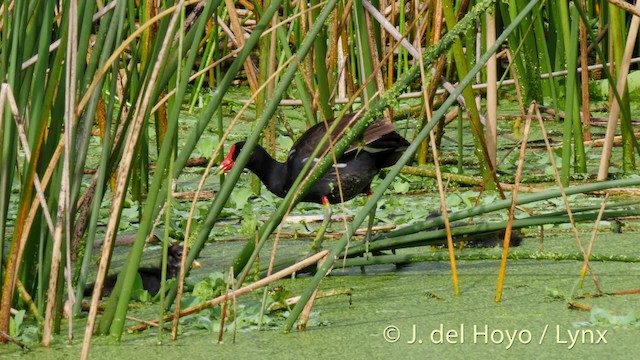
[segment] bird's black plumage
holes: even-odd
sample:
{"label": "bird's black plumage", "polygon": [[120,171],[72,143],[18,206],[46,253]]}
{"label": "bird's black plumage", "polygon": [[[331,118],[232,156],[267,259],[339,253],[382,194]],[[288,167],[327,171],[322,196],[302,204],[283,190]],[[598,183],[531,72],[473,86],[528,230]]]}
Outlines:
{"label": "bird's black plumage", "polygon": [[[155,267],[143,267],[138,269],[138,273],[142,281],[143,289],[147,291],[154,297],[159,292],[161,283],[161,266]],[[181,267],[181,261],[183,249],[181,244],[175,244],[168,248],[168,257],[166,267],[167,271],[166,276],[167,279],[175,278],[178,274]],[[105,280],[101,295],[104,297],[111,295],[116,283],[119,274],[108,275]],[[84,291],[84,296],[89,296],[93,294],[95,284],[88,284]]]}
{"label": "bird's black plumage", "polygon": [[[301,200],[307,202],[322,203],[324,197],[330,203],[338,203],[342,200],[346,201],[362,193],[367,193],[374,176],[383,168],[393,165],[409,145],[408,141],[398,134],[391,123],[379,119],[367,128],[362,139],[353,143],[337,161],[334,165],[309,191]],[[265,149],[258,145],[250,156],[246,167],[257,175],[269,191],[280,197],[284,197],[319,143],[333,124],[334,120],[325,123],[319,123],[310,128],[295,142],[290,151],[286,162],[282,163],[272,158]],[[331,133],[331,143],[338,141],[346,130],[353,126],[357,119],[354,114],[348,114],[342,118]],[[245,143],[244,141],[233,145],[226,159],[220,164],[220,168],[225,172],[231,169]],[[338,176],[342,192],[342,199],[339,191]],[[328,141],[323,150],[328,150]]]}

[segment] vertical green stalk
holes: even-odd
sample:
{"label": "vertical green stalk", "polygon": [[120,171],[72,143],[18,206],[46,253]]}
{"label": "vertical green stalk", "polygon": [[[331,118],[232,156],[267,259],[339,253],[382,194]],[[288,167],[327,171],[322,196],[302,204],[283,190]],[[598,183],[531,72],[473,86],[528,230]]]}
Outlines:
{"label": "vertical green stalk", "polygon": [[[539,64],[540,64],[541,72],[550,74],[553,70],[552,63],[547,43],[547,39],[545,36],[543,10],[538,5],[534,11],[534,34],[539,57],[541,57]],[[552,99],[552,106],[558,106],[558,99],[556,91],[556,82],[552,76],[547,79],[542,81],[542,93],[544,97],[543,99],[548,97]]]}
{"label": "vertical green stalk", "polygon": [[[298,97],[302,102],[304,111],[307,119],[311,120],[316,118],[312,108],[312,101],[310,96],[308,92],[302,75],[300,72],[296,72],[294,79],[296,89],[296,93]],[[282,27],[278,27],[276,31],[277,31],[278,40],[280,44],[286,58],[290,58],[294,56],[289,45],[288,36],[285,31]],[[313,120],[312,123],[316,123]]]}
{"label": "vertical green stalk", "polygon": [[[258,57],[259,55],[258,76],[258,80],[259,84],[265,84],[274,72],[277,61],[275,54],[277,47],[275,40],[276,33],[271,33],[267,36],[261,37],[259,44]],[[276,129],[275,118],[271,118],[268,126],[264,130],[263,135],[262,144],[272,156],[275,155],[276,135]],[[266,102],[270,97],[273,90],[273,81],[261,91],[257,94],[256,103],[256,116],[259,117],[262,113]],[[251,187],[256,195],[260,195],[262,185],[260,179],[254,174],[251,175]],[[264,0],[263,6],[268,6],[271,0]]]}
{"label": "vertical green stalk", "polygon": [[[108,180],[109,168],[109,157],[113,144],[113,140],[111,134],[111,125],[112,121],[105,121],[104,137],[102,143],[100,162],[98,169],[98,180],[96,186],[87,236],[84,252],[77,262],[82,264],[81,266],[76,288],[76,299],[82,299],[84,292],[86,281],[91,263],[95,236],[105,187]],[[106,114],[112,114],[116,101],[115,97],[117,82],[117,77],[111,77],[110,88],[109,108]],[[82,301],[76,301],[73,309],[74,315],[80,314]],[[113,74],[118,70],[115,64],[112,68]],[[107,115],[106,119],[112,119],[112,116]]]}
{"label": "vertical green stalk", "polygon": [[567,65],[568,73],[566,85],[566,101],[563,138],[562,157],[561,180],[563,185],[567,186],[569,182],[571,163],[572,147],[575,146],[576,169],[580,171],[586,167],[584,155],[584,149],[582,145],[582,135],[581,124],[578,113],[577,75],[577,63],[579,26],[579,21],[575,7],[572,12],[572,18],[569,42],[565,45],[569,52],[567,58]]}
{"label": "vertical green stalk", "polygon": [[[165,292],[167,276],[167,264],[168,260],[167,257],[169,245],[171,222],[172,208],[171,206],[173,197],[172,196],[173,187],[169,184],[172,180],[171,177],[167,177],[167,184],[166,188],[167,190],[166,197],[165,224],[164,235],[162,241],[162,255],[161,270],[160,299],[158,309],[159,313],[158,314],[158,343],[162,343],[162,330],[164,327],[163,322],[165,310],[164,303],[166,291]],[[169,171],[173,170],[174,161],[174,157],[172,156],[169,162]],[[184,250],[189,245],[184,242],[182,245]]]}
{"label": "vertical green stalk", "polygon": [[570,44],[570,19],[568,7],[568,2],[560,0],[556,0],[556,11],[549,10],[555,14],[556,25],[555,25],[559,33],[558,37],[559,39],[559,44],[561,47],[557,49],[556,54],[556,61],[561,63],[566,64],[566,58],[565,54],[568,54],[568,47]]}
{"label": "vertical green stalk", "polygon": [[[613,51],[610,55],[614,60],[615,74],[619,74],[624,52],[626,35],[624,11],[615,5],[609,3],[608,6],[610,17],[609,25]],[[622,102],[620,103],[621,113],[622,154],[623,168],[625,173],[633,173],[635,170],[635,163],[633,143],[634,137],[630,119],[623,114],[630,113],[630,107],[628,89],[627,85],[622,95]]]}
{"label": "vertical green stalk", "polygon": [[[325,120],[333,118],[332,106],[330,96],[329,81],[328,79],[331,74],[327,73],[328,66],[326,62],[327,52],[327,36],[326,25],[322,32],[321,30],[315,40],[314,49],[314,63],[315,71],[314,71],[316,83],[319,95],[319,107]],[[320,8],[316,8],[311,12],[313,19],[317,18],[320,12]],[[319,0],[311,0],[311,6],[316,6],[319,2]],[[338,21],[338,19],[333,19],[333,21]]]}
{"label": "vertical green stalk", "polygon": [[463,133],[463,109],[460,107],[458,107],[458,114],[457,131],[458,153],[458,164],[457,166],[458,170],[458,174],[464,174],[464,156]]}
{"label": "vertical green stalk", "polygon": [[[212,30],[209,34],[203,53],[203,57],[199,66],[199,71],[201,71],[211,63],[219,43],[219,26],[212,26]],[[193,112],[194,107],[200,96],[200,92],[202,88],[204,80],[207,76],[207,73],[204,73],[196,79],[192,90],[191,99],[188,112]],[[209,79],[209,86],[214,87],[214,79]]]}
{"label": "vertical green stalk", "polygon": [[369,45],[369,33],[366,25],[364,8],[361,0],[355,0],[353,6],[354,20],[354,24],[356,27],[356,31],[355,35],[357,40],[357,66],[359,78],[359,84],[365,87],[363,103],[368,103],[372,97],[376,92],[376,85],[375,81],[370,81],[367,85],[365,82],[373,72],[372,54]]}
{"label": "vertical green stalk", "polygon": [[[2,111],[3,115],[0,119],[0,249],[5,249],[5,230],[7,219],[7,213],[11,191],[10,190],[12,176],[13,162],[6,158],[5,147],[5,130],[10,133],[10,127],[5,124],[11,124],[11,115]],[[1,15],[4,26],[0,34],[2,44],[9,44],[8,35],[9,21],[10,19],[8,6],[4,6]],[[8,49],[5,45],[0,48],[0,78],[7,79],[7,66],[9,55]],[[2,264],[4,263],[4,251],[0,251],[0,289],[2,288],[4,273]],[[6,136],[8,141],[13,137]]]}
{"label": "vertical green stalk", "polygon": [[[480,120],[478,110],[475,104],[475,100],[471,86],[468,86],[462,93],[468,111],[470,115],[470,124],[474,137],[474,141],[476,149],[476,155],[479,161],[478,163],[486,183],[487,188],[491,189],[495,189],[495,184],[491,169],[491,161],[484,155],[487,154],[486,147],[486,142],[484,136],[484,128]],[[465,77],[468,72],[468,67],[466,62],[461,40],[457,39],[454,43],[452,50],[458,73],[459,78]],[[450,30],[457,22],[454,13],[453,5],[451,0],[442,0],[443,10],[447,26]]]}
{"label": "vertical green stalk", "polygon": [[[580,20],[575,5],[572,9],[572,25],[571,40],[572,48],[569,55],[568,69],[576,68],[567,75],[574,78],[570,81],[567,79],[568,87],[573,81],[572,92],[572,107],[567,106],[565,113],[568,115],[570,111],[572,114],[571,122],[573,126],[574,138],[575,164],[574,166],[577,173],[587,173],[586,158],[584,147],[584,141],[582,125],[582,121],[580,117],[580,103],[581,97],[579,93],[580,88],[577,75],[578,58],[579,28]],[[567,91],[567,103],[570,99],[569,96],[571,92]],[[577,33],[574,41],[574,26]],[[583,116],[589,116],[588,113]]]}
{"label": "vertical green stalk", "polygon": [[[223,139],[224,133],[223,114],[222,109],[218,109],[215,113],[217,134],[219,139]],[[218,64],[214,69],[215,77],[216,75],[215,82],[216,86],[220,83],[223,77],[222,72],[222,64]],[[218,46],[214,46],[212,53],[212,58],[215,59],[221,57],[220,54],[223,53],[226,48],[226,42],[225,47],[221,53],[221,51]],[[220,35],[219,26],[214,26],[212,33],[215,34],[213,38],[215,42],[215,44],[219,44]],[[221,173],[219,176],[219,180],[221,185],[224,183],[225,178],[225,174]],[[223,7],[219,7],[214,14],[221,13],[227,10]],[[223,160],[223,154],[224,153],[220,152],[216,161],[219,162]],[[183,246],[188,246],[190,245],[185,243]],[[210,80],[213,82],[213,79]]]}
{"label": "vertical green stalk", "polygon": [[[396,77],[398,79],[402,76],[404,72],[408,71],[408,54],[407,50],[403,47],[399,45],[398,50],[397,72]],[[399,0],[399,32],[405,36],[407,30],[406,27],[405,0]]]}
{"label": "vertical green stalk", "polygon": [[[543,98],[541,89],[540,68],[540,49],[537,48],[536,39],[533,31],[531,31],[535,26],[535,21],[530,15],[528,21],[522,23],[520,27],[519,37],[522,44],[521,55],[522,63],[525,71],[520,79],[524,84],[523,89],[524,103],[527,104],[534,100],[542,102]],[[516,9],[519,9],[526,5],[526,0],[516,0]]]}

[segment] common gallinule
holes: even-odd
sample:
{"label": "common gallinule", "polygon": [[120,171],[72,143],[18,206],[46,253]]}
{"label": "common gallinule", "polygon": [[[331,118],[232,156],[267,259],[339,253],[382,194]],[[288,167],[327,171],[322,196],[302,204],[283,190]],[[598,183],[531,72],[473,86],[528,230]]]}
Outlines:
{"label": "common gallinule", "polygon": [[[138,269],[138,273],[142,281],[143,289],[147,291],[154,297],[159,292],[161,284],[161,270],[160,265],[156,267],[143,267]],[[176,244],[169,247],[166,268],[166,276],[167,280],[178,276],[181,266],[181,261],[183,249],[181,244]],[[102,298],[111,295],[117,280],[118,274],[108,275],[105,281],[102,292]],[[84,296],[88,296],[92,295],[95,285],[96,284],[88,284],[84,291]],[[194,262],[194,267],[199,267],[199,263]]]}
{"label": "common gallinule", "polygon": [[[322,203],[325,207],[325,222],[322,230],[330,218],[330,204],[349,200],[360,194],[370,192],[370,185],[375,175],[383,168],[393,165],[400,157],[405,149],[411,144],[396,132],[394,126],[389,121],[379,120],[367,127],[362,139],[353,143],[337,161],[333,168],[314,185],[301,200],[305,202]],[[309,128],[294,144],[288,154],[287,161],[282,163],[272,158],[265,149],[257,145],[245,166],[258,176],[268,190],[279,197],[284,197],[312,154],[336,119],[323,123],[319,123]],[[332,143],[340,139],[343,133],[357,121],[356,114],[343,115],[331,133]],[[219,166],[223,173],[231,169],[245,143],[245,141],[233,144],[229,153]],[[319,244],[316,237],[313,250],[317,250]],[[327,141],[323,150],[325,153],[329,146]],[[340,180],[340,187],[338,185],[338,176]],[[341,187],[342,199],[339,193]]]}

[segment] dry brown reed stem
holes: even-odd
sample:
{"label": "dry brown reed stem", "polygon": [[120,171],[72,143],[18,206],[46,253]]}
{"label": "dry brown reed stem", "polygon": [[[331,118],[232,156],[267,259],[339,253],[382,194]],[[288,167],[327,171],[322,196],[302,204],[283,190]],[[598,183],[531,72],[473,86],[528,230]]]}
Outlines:
{"label": "dry brown reed stem", "polygon": [[[429,133],[430,142],[435,170],[437,182],[440,204],[441,211],[443,218],[446,231],[448,249],[454,295],[459,295],[460,291],[455,255],[455,250],[452,238],[451,230],[446,202],[446,197],[442,179],[442,174],[438,157],[438,152],[434,130],[432,129]],[[428,87],[426,81],[426,77],[421,48],[418,52],[418,57],[420,64],[420,71],[423,94],[423,101],[425,105],[425,113],[429,123],[432,119],[431,103],[429,102]]]}
{"label": "dry brown reed stem", "polygon": [[32,297],[30,295],[20,280],[21,279],[16,279],[16,287],[22,299],[27,305],[29,309],[33,316],[37,319],[38,323],[42,323],[44,320],[40,314],[37,307],[33,301]]}
{"label": "dry brown reed stem", "polygon": [[[300,315],[297,327],[297,329],[302,331],[306,329],[306,325],[307,325],[314,302],[317,297],[319,286],[315,288],[315,289],[312,295],[308,301],[305,305],[301,314]],[[327,260],[325,255],[319,262],[317,266],[321,266],[323,262]]]}
{"label": "dry brown reed stem", "polygon": [[[567,305],[569,309],[573,309],[586,311],[590,311],[592,310],[592,306],[575,302],[571,302]],[[619,313],[615,311],[611,310],[608,310],[607,313],[611,315],[618,315]]]}
{"label": "dry brown reed stem", "polygon": [[568,217],[572,226],[572,230],[575,236],[577,244],[585,260],[586,265],[591,273],[594,283],[600,292],[601,291],[599,283],[591,266],[581,240],[580,234],[577,228],[570,205],[562,184],[557,166],[555,160],[555,156],[549,141],[542,117],[538,108],[536,107],[535,109],[541,132],[543,136],[551,164],[552,168],[554,169],[554,173],[557,185],[561,192],[563,201],[565,205]]}
{"label": "dry brown reed stem", "polygon": [[296,329],[300,331],[304,331],[308,322],[312,308],[318,292],[318,288],[316,288],[313,293],[309,300],[305,305],[301,314],[300,315],[298,323]]}
{"label": "dry brown reed stem", "polygon": [[497,281],[495,297],[495,302],[501,302],[507,262],[513,222],[515,215],[516,204],[519,191],[519,185],[521,180],[523,167],[524,167],[527,145],[531,124],[531,116],[536,106],[535,101],[530,105],[527,118],[526,119],[521,146],[516,175],[514,182],[514,187],[512,193],[511,204],[509,210],[509,217],[505,231],[502,249],[502,256]]}
{"label": "dry brown reed stem", "polygon": [[[597,218],[595,222],[594,227],[587,251],[585,262],[581,271],[580,276],[580,281],[579,288],[581,288],[587,271],[588,259],[590,258],[597,234],[599,225],[603,215],[609,196],[608,192],[604,198],[601,205]],[[598,287],[599,292],[603,291]]]}
{"label": "dry brown reed stem", "polygon": [[[222,343],[223,339],[224,330],[226,317],[228,310],[228,301],[224,301],[222,305],[221,315],[220,320],[220,327],[218,335],[218,344]],[[228,299],[229,297],[229,291],[231,284],[233,284],[235,279],[233,270],[233,266],[231,266],[228,273],[224,296]],[[174,332],[177,328],[177,320],[180,317],[174,316]],[[174,339],[175,341],[175,334]]]}
{"label": "dry brown reed stem", "polygon": [[[226,8],[227,9],[231,26],[234,32],[238,47],[243,47],[245,43],[244,31],[241,26],[234,2],[231,0],[225,0]],[[257,71],[250,58],[247,58],[243,64],[248,81],[252,92],[256,92],[258,85]]]}
{"label": "dry brown reed stem", "polygon": [[31,350],[31,348],[27,346],[27,345],[12,337],[8,334],[3,331],[0,331],[0,338],[13,343],[17,345],[24,350]]}

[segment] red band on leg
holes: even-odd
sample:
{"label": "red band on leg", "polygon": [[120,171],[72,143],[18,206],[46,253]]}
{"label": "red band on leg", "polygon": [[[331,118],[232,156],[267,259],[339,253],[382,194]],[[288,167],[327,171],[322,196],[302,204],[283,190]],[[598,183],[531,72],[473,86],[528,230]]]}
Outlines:
{"label": "red band on leg", "polygon": [[322,204],[325,206],[330,206],[329,199],[328,200],[327,196],[323,196],[322,199]]}

